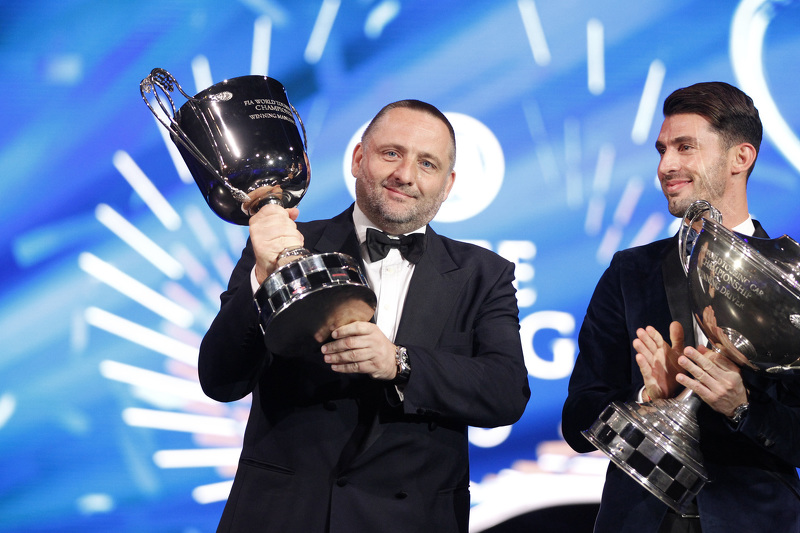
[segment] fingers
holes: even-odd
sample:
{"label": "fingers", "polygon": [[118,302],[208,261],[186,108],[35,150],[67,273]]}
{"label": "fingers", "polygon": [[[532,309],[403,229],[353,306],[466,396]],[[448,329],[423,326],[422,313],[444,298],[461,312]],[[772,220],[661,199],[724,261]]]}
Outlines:
{"label": "fingers", "polygon": [[658,350],[664,348],[664,342],[663,338],[655,328],[649,326],[646,328],[639,328],[637,331],[637,338],[633,342],[633,346],[645,359],[650,365],[655,364],[655,360]]}
{"label": "fingers", "polygon": [[288,210],[273,204],[268,204],[263,207],[254,215],[250,219],[249,223],[250,235],[256,260],[256,276],[260,283],[277,268],[277,257],[284,249],[302,247],[304,240],[295,223],[299,211],[295,208]]}
{"label": "fingers", "polygon": [[396,375],[395,347],[374,323],[366,322],[355,322],[338,328],[332,332],[333,341],[323,345],[321,349],[326,363],[330,364],[333,371],[344,373],[358,373],[367,374],[376,379],[391,379]]}
{"label": "fingers", "polygon": [[728,391],[740,388],[742,383],[739,367],[733,363],[723,354],[709,350],[700,351],[690,347],[685,349],[684,353],[677,362],[692,376],[685,376],[679,380],[680,383],[694,390],[700,394],[703,389],[717,396],[724,396]]}
{"label": "fingers", "polygon": [[682,327],[680,323],[674,320],[669,326],[669,330],[672,348],[678,351],[682,351],[684,347],[684,332]]}

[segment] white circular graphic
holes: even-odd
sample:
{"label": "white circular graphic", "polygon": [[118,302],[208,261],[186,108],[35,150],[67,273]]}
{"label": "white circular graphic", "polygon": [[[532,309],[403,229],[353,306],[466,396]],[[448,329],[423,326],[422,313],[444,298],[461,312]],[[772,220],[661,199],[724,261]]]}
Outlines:
{"label": "white circular graphic", "polygon": [[[457,147],[456,180],[448,198],[442,206],[434,220],[438,222],[457,222],[466,220],[480,213],[490,205],[496,197],[502,185],[505,169],[504,157],[501,145],[490,129],[473,117],[459,113],[444,113],[455,129]],[[343,159],[343,174],[346,185],[352,197],[355,198],[355,180],[351,171],[352,154],[366,127],[366,122],[352,136],[345,151]]]}

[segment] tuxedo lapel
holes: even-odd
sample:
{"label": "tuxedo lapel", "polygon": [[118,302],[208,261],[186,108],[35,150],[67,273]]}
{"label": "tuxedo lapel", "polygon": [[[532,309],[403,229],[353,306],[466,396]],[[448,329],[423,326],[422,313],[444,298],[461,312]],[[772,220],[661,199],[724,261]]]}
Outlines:
{"label": "tuxedo lapel", "polygon": [[397,343],[419,344],[431,347],[435,346],[450,315],[453,302],[469,279],[470,271],[459,268],[444,246],[441,237],[428,227],[426,237],[426,250],[415,268],[406,298],[396,336]]}
{"label": "tuxedo lapel", "polygon": [[359,246],[352,218],[353,206],[339,215],[335,217],[323,226],[319,235],[306,235],[306,248],[317,253],[324,253],[339,252],[348,255],[360,261],[361,257]]}
{"label": "tuxedo lapel", "polygon": [[688,280],[681,263],[677,236],[668,241],[668,246],[662,262],[662,275],[671,317],[682,325],[684,333],[684,345],[689,346],[695,346],[695,337],[694,326],[690,304],[690,297]]}

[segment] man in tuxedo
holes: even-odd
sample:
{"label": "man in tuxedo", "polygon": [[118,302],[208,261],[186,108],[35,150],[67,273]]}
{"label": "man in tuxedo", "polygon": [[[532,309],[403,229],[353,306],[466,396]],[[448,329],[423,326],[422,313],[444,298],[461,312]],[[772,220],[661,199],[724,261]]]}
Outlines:
{"label": "man in tuxedo", "polygon": [[[356,180],[356,203],[334,219],[297,223],[298,210],[267,205],[250,219],[250,239],[232,275],[219,312],[200,346],[199,373],[204,392],[218,401],[230,401],[254,394],[237,473],[218,531],[333,532],[467,532],[469,511],[468,426],[492,427],[512,424],[521,417],[530,394],[521,348],[512,263],[484,249],[442,237],[428,226],[454,184],[455,136],[451,124],[437,108],[416,100],[404,100],[384,107],[369,125],[352,156],[352,172]],[[373,322],[354,322],[336,328],[317,354],[271,354],[265,347],[253,301],[254,291],[275,269],[280,251],[301,245],[313,253],[340,252],[359,258],[379,302]],[[380,240],[400,243],[400,248],[373,245]]]}
{"label": "man in tuxedo", "polygon": [[[800,484],[795,466],[800,465],[800,396],[797,382],[769,378],[742,368],[705,347],[707,340],[695,323],[690,310],[688,283],[681,265],[677,236],[616,253],[595,289],[579,334],[579,354],[570,381],[562,422],[564,437],[574,450],[587,453],[595,448],[580,432],[589,428],[609,403],[653,400],[674,397],[684,388],[692,389],[702,400],[698,415],[700,446],[710,479],[696,497],[697,515],[678,515],[612,463],[609,467],[595,528],[595,532],[669,532],[686,531],[707,533],[800,531]],[[723,82],[709,82],[677,90],[666,99],[663,110],[665,118],[655,147],[660,155],[658,175],[671,215],[681,218],[694,200],[705,199],[722,212],[724,226],[742,234],[768,237],[758,222],[749,216],[746,189],[760,146],[763,128],[752,100],[737,88]]]}

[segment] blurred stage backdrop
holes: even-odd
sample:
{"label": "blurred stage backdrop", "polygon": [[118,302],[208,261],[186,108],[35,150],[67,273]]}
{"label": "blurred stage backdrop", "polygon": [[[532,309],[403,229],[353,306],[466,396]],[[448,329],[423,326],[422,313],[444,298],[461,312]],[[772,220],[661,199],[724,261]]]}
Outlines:
{"label": "blurred stage backdrop", "polygon": [[383,104],[407,97],[433,102],[453,119],[459,142],[456,186],[434,225],[437,232],[479,243],[516,262],[522,338],[533,394],[523,419],[513,427],[471,431],[474,531],[481,531],[516,515],[561,504],[597,502],[605,461],[565,454],[559,440],[560,411],[576,352],[577,332],[594,285],[616,250],[671,235],[676,230],[657,184],[655,140],[661,121],[661,102],[671,90],[700,81],[721,80],[739,85],[757,101],[767,133],[750,185],[751,211],[774,234],[799,235],[800,101],[797,97],[800,49],[800,6],[794,1],[584,0],[423,1],[415,0],[141,0],[133,3],[101,0],[7,0],[0,4],[0,62],[4,76],[0,136],[0,270],[0,529],[9,532],[213,532],[235,469],[248,403],[218,404],[203,397],[196,379],[196,350],[246,238],[246,228],[225,223],[213,214],[139,95],[139,83],[155,66],[167,69],[192,94],[229,77],[265,73],[281,81],[306,124],[313,178],[300,207],[302,220],[333,216],[352,202],[349,158],[357,134]]}

